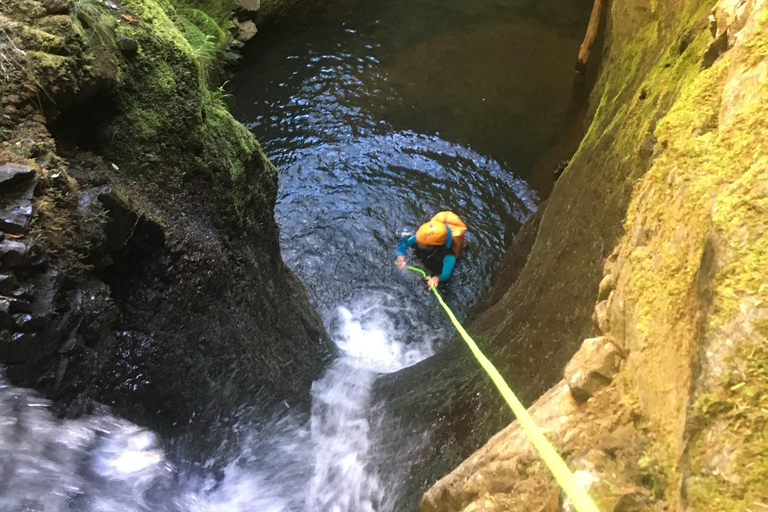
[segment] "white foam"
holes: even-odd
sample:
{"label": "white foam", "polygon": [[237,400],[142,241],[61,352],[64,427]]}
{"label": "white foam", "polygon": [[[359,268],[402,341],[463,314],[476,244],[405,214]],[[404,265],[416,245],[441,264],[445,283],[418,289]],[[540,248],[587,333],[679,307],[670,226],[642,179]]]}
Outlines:
{"label": "white foam", "polygon": [[[377,454],[377,442],[386,436],[378,430],[377,412],[371,412],[371,388],[378,374],[400,370],[432,354],[432,340],[419,340],[419,333],[412,333],[412,323],[396,321],[408,312],[400,307],[392,307],[387,297],[372,298],[338,310],[338,327],[334,337],[343,353],[312,386],[312,404],[310,421],[301,421],[288,410],[285,417],[272,419],[269,428],[250,429],[238,455],[224,466],[218,476],[178,474],[175,485],[171,465],[166,461],[153,433],[107,414],[76,421],[56,422],[48,409],[33,393],[4,386],[0,379],[0,421],[0,452],[12,464],[15,472],[9,475],[15,486],[0,496],[0,509],[14,510],[31,499],[45,512],[58,510],[70,499],[77,498],[79,510],[93,512],[388,512],[395,492],[389,475],[385,485],[372,460]],[[0,472],[0,484],[9,479],[8,472]]]}

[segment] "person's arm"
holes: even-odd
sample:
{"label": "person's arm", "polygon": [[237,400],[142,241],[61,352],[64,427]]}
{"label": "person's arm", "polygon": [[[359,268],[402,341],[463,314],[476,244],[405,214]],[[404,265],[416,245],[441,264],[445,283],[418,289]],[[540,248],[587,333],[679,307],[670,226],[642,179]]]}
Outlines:
{"label": "person's arm", "polygon": [[449,254],[444,257],[443,262],[442,273],[438,277],[439,281],[442,282],[448,280],[454,268],[456,259],[453,254]]}
{"label": "person's arm", "polygon": [[416,244],[416,239],[415,234],[414,236],[406,237],[400,240],[397,249],[397,255],[399,256],[403,255],[407,252],[407,248]]}

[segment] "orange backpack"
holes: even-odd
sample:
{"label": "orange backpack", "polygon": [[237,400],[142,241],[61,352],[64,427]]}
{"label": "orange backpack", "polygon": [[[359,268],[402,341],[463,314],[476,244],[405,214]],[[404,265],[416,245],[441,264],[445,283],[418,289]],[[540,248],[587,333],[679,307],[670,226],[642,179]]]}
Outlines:
{"label": "orange backpack", "polygon": [[446,226],[451,230],[452,240],[451,249],[457,257],[463,245],[464,237],[467,227],[463,221],[455,214],[449,211],[442,211],[432,217],[429,222],[422,225],[417,232],[416,236],[418,241],[430,245],[441,245],[447,243],[447,235],[442,225]]}

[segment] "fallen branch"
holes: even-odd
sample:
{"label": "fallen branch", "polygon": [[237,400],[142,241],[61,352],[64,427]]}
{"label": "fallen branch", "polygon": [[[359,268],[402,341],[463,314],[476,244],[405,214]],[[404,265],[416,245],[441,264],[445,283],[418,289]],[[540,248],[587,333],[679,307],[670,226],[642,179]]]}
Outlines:
{"label": "fallen branch", "polygon": [[584,40],[581,44],[577,62],[575,68],[577,75],[583,77],[586,72],[587,64],[595,41],[600,28],[603,16],[602,16],[606,0],[594,0],[592,11]]}

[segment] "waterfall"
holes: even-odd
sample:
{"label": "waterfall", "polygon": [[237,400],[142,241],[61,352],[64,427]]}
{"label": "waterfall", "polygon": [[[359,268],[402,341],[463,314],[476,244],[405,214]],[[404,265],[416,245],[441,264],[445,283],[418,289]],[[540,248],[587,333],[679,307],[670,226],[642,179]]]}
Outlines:
{"label": "waterfall", "polygon": [[[417,329],[412,314],[393,297],[373,294],[349,307],[338,307],[337,317],[330,322],[341,355],[313,385],[311,414],[308,420],[286,408],[285,413],[265,420],[260,429],[240,426],[248,431],[235,458],[226,462],[217,474],[192,475],[173,467],[164,456],[153,433],[102,411],[78,420],[55,420],[46,401],[30,390],[15,388],[0,381],[0,509],[5,512],[78,510],[84,512],[387,512],[395,501],[397,477],[406,473],[394,463],[387,465],[387,474],[380,474],[373,459],[389,456],[379,451],[382,438],[399,434],[379,431],[380,412],[371,401],[371,389],[377,375],[399,370],[432,355],[438,334]],[[414,453],[425,440],[423,435],[401,440],[403,453]]]}

